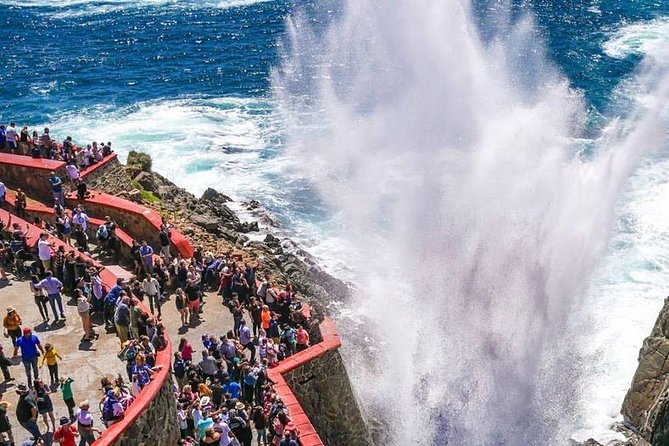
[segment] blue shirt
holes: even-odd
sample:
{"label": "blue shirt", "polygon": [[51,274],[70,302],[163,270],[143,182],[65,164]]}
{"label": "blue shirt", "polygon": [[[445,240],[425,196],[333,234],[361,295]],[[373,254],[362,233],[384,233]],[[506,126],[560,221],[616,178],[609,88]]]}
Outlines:
{"label": "blue shirt", "polygon": [[16,345],[20,348],[23,362],[28,362],[34,358],[38,356],[38,346],[40,342],[36,335],[32,335],[28,337],[22,336],[16,339]]}
{"label": "blue shirt", "polygon": [[104,301],[111,304],[115,304],[123,289],[120,285],[115,285],[107,294],[104,298]]}
{"label": "blue shirt", "polygon": [[37,283],[34,288],[42,289],[42,288],[46,289],[48,295],[55,295],[59,294],[61,289],[63,285],[60,280],[52,276],[50,276]]}
{"label": "blue shirt", "polygon": [[245,346],[246,345],[250,343],[252,338],[251,331],[246,324],[240,328],[239,333],[239,339],[241,344]]}
{"label": "blue shirt", "polygon": [[226,392],[230,394],[232,399],[238,399],[241,391],[241,387],[240,384],[235,381],[231,381],[231,382],[225,385],[224,388]]}
{"label": "blue shirt", "polygon": [[139,252],[141,257],[144,264],[151,264],[153,263],[153,259],[152,257],[153,251],[152,247],[147,245],[146,247],[142,245],[139,249]]}
{"label": "blue shirt", "polygon": [[62,181],[59,176],[55,176],[49,179],[49,183],[51,184],[51,188],[52,192],[54,192],[58,193],[62,191]]}
{"label": "blue shirt", "polygon": [[4,129],[0,129],[0,142],[6,142],[6,130]]}

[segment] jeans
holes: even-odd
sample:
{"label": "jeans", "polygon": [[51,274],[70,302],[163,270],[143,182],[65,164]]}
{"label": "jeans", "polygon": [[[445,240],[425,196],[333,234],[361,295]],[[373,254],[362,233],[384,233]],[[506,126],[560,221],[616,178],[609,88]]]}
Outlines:
{"label": "jeans", "polygon": [[54,315],[55,320],[58,321],[58,314],[56,310],[56,303],[58,304],[58,308],[60,312],[61,318],[65,319],[64,311],[63,308],[61,294],[57,293],[55,294],[50,294],[48,295],[51,308]]}
{"label": "jeans", "polygon": [[57,363],[53,365],[48,365],[49,374],[50,376],[50,380],[52,384],[60,382],[59,381],[58,365]]}
{"label": "jeans", "polygon": [[261,428],[263,429],[256,429],[257,431],[257,437],[258,443],[259,445],[262,439],[262,445],[268,445],[267,440],[267,432],[265,428]]}
{"label": "jeans", "polygon": [[49,318],[48,309],[45,301],[40,297],[35,296],[35,302],[38,307],[40,315],[44,320],[48,320]]}
{"label": "jeans", "polygon": [[36,356],[28,359],[24,358],[22,360],[25,370],[29,387],[33,386],[32,385],[31,367],[34,374],[35,380],[39,379],[38,356]]}
{"label": "jeans", "polygon": [[30,421],[20,423],[22,427],[28,431],[34,439],[42,438],[42,435],[36,422],[36,421],[31,419]]}

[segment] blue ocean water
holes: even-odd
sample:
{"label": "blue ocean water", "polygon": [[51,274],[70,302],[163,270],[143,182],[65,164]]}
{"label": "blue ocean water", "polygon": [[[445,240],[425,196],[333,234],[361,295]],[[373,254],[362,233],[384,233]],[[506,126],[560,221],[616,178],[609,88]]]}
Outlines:
{"label": "blue ocean water", "polygon": [[[288,14],[303,9],[324,27],[340,13],[337,1],[265,0],[98,0],[0,0],[1,57],[0,68],[0,122],[14,121],[34,127],[48,125],[58,137],[73,136],[77,142],[111,140],[122,156],[130,149],[146,150],[154,157],[156,169],[180,185],[198,194],[211,185],[238,200],[259,199],[286,232],[305,243],[331,269],[346,275],[347,256],[353,255],[337,236],[337,222],[304,178],[300,177],[295,161],[282,156],[286,129],[274,110],[270,74],[279,61]],[[661,288],[669,270],[668,229],[659,223],[668,220],[656,205],[669,195],[665,159],[644,162],[619,206],[620,224],[612,242],[611,254],[593,280],[588,306],[599,329],[584,350],[593,363],[583,385],[585,415],[581,427],[590,433],[614,419],[632,372],[640,340],[649,330],[661,300]],[[669,44],[669,3],[660,1],[591,0],[587,1],[513,1],[510,6],[515,17],[528,13],[534,16],[537,40],[545,44],[547,57],[584,98],[589,118],[584,137],[597,137],[604,124],[627,107],[630,99],[626,86],[644,56],[654,55],[654,49]],[[475,0],[475,18],[482,34],[492,37],[504,2]],[[610,318],[624,314],[617,331],[612,329]],[[626,342],[611,346],[621,331],[628,334]]]}

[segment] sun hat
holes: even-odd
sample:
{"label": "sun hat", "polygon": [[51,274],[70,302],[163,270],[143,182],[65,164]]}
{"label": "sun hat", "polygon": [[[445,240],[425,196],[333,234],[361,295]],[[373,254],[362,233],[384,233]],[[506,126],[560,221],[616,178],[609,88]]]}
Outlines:
{"label": "sun hat", "polygon": [[70,424],[70,419],[67,417],[61,417],[59,421],[59,422],[61,426],[65,425]]}
{"label": "sun hat", "polygon": [[17,310],[12,306],[8,306],[6,311],[7,311],[8,314],[13,312]]}
{"label": "sun hat", "polygon": [[210,397],[206,396],[203,396],[200,400],[200,404],[204,406],[204,405],[208,405],[210,402]]}
{"label": "sun hat", "polygon": [[238,401],[235,406],[235,409],[238,410],[244,410],[245,408],[245,404],[239,401]]}

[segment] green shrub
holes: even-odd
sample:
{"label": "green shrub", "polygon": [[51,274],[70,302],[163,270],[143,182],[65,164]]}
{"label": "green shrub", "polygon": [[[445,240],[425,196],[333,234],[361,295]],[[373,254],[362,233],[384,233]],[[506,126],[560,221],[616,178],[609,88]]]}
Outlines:
{"label": "green shrub", "polygon": [[150,172],[152,167],[152,160],[150,155],[148,154],[132,150],[128,153],[127,162],[127,166],[135,166],[139,167],[143,171]]}

